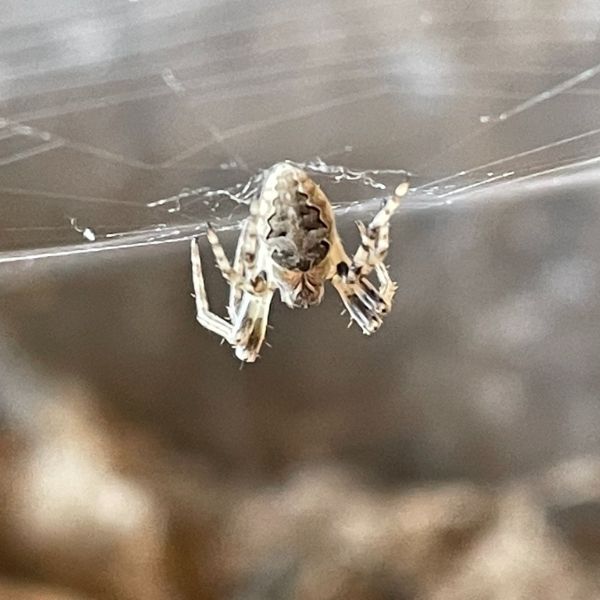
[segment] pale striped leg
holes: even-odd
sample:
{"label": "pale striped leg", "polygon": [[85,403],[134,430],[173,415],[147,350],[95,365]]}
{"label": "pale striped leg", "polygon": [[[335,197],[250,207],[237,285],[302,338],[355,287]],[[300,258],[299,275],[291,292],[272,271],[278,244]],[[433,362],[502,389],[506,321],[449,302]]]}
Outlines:
{"label": "pale striped leg", "polygon": [[207,224],[206,233],[218,268],[225,279],[233,286],[243,286],[245,282],[244,277],[242,272],[233,267],[228,259],[216,233],[210,224]]}
{"label": "pale striped leg", "polygon": [[[218,268],[230,286],[228,309],[231,325],[209,312],[200,269],[197,296],[201,298],[198,310],[198,320],[212,331],[224,331],[223,324],[228,328],[226,338],[234,348],[236,356],[242,361],[253,362],[257,359],[265,337],[270,306],[274,287],[273,282],[268,282],[264,266],[265,250],[259,243],[259,228],[264,229],[264,219],[268,218],[267,212],[270,205],[262,195],[250,204],[250,216],[244,223],[237,247],[233,265],[229,261],[214,229],[208,224],[207,229],[207,238],[211,246]],[[191,259],[200,266],[200,259],[196,242]]]}
{"label": "pale striped leg", "polygon": [[244,283],[243,291],[232,289],[230,293],[229,309],[233,325],[233,334],[236,341],[235,352],[239,359],[246,362],[253,362],[258,358],[260,350],[265,339],[270,307],[275,287],[274,282],[268,281],[265,262],[267,249],[259,244],[259,238],[266,228],[265,223],[271,205],[262,194],[250,203],[250,215],[243,226],[234,261],[233,270],[242,274]]}
{"label": "pale striped leg", "polygon": [[258,255],[260,251],[259,244],[259,238],[265,238],[269,230],[268,220],[272,211],[272,203],[264,192],[264,191],[251,201],[249,209],[250,214],[241,237],[241,252],[239,256],[236,256],[236,262],[239,260],[244,266],[245,277],[250,280],[255,278],[259,273],[260,266],[258,259]]}
{"label": "pale striped leg", "polygon": [[245,362],[255,362],[258,357],[266,336],[270,306],[273,295],[272,290],[267,290],[263,294],[257,295],[247,292],[243,292],[233,326],[233,330],[235,353],[238,358]]}
{"label": "pale striped leg", "polygon": [[384,312],[385,308],[383,301],[379,294],[372,284],[365,278],[353,281],[349,280],[347,269],[343,269],[338,268],[338,272],[332,279],[332,283],[338,292],[342,301],[352,320],[357,323],[365,335],[369,335],[375,332],[380,327],[382,322],[380,314]]}
{"label": "pale striped leg", "polygon": [[234,265],[229,262],[214,230],[209,225],[207,235],[219,269],[231,286],[229,311],[231,323],[211,312],[208,303],[202,271],[198,238],[192,240],[191,249],[192,269],[198,322],[206,328],[221,336],[233,346],[236,356],[242,361],[253,362],[257,359],[265,338],[269,312],[273,291],[267,287],[266,281],[258,277],[250,281],[246,279],[248,271],[243,249],[244,237],[240,237]]}
{"label": "pale striped leg", "polygon": [[374,269],[379,283],[379,293],[386,307],[383,312],[387,312],[390,308],[397,286],[391,279],[384,263],[389,247],[389,223],[392,216],[398,207],[403,197],[409,189],[409,183],[405,182],[396,187],[393,195],[388,199],[372,220],[368,227],[361,222],[356,222],[361,238],[361,244],[353,259],[353,271],[362,278],[366,276]]}
{"label": "pale striped leg", "polygon": [[[243,293],[239,287],[234,286],[230,286],[230,290],[228,306],[229,315],[232,322],[235,320],[235,316],[238,312]],[[243,242],[238,242],[234,259],[233,268],[236,271],[240,273],[245,277],[243,258]],[[248,222],[244,221],[239,239],[244,240],[247,232]]]}
{"label": "pale striped leg", "polygon": [[[353,321],[357,323],[365,335],[369,335],[377,331],[382,322],[381,316],[389,311],[397,286],[391,279],[384,262],[389,246],[389,222],[393,214],[398,207],[403,196],[407,193],[409,186],[407,182],[398,186],[392,195],[384,204],[367,227],[361,222],[357,222],[361,238],[361,245],[353,257],[351,266],[341,261],[337,266],[337,272],[332,281]],[[374,269],[380,286],[378,290],[367,278],[368,274]]]}
{"label": "pale striped leg", "polygon": [[[250,272],[243,251],[240,260],[236,252],[236,264],[232,266],[227,257],[215,231],[210,225],[207,225],[207,238],[210,243],[217,265],[223,276],[233,289],[234,288],[240,291],[246,291],[252,293],[261,293],[266,286],[266,281],[261,281],[260,278],[249,276]],[[256,261],[256,257],[253,257],[253,265]],[[237,246],[244,245],[243,241]]]}
{"label": "pale striped leg", "polygon": [[388,199],[372,220],[368,227],[361,222],[357,222],[357,226],[359,230],[361,238],[361,244],[353,258],[353,264],[356,270],[363,275],[367,275],[372,269],[385,260],[389,246],[389,222],[392,216],[398,207],[403,197],[407,192],[410,184],[406,182],[396,187],[393,195]]}
{"label": "pale striped leg", "polygon": [[379,283],[379,293],[386,307],[384,313],[389,311],[391,307],[393,299],[398,287],[396,283],[391,278],[387,268],[383,262],[381,262],[375,266],[376,275]]}
{"label": "pale striped leg", "polygon": [[202,270],[199,247],[199,238],[194,238],[191,242],[191,253],[192,273],[196,308],[197,314],[196,319],[202,326],[222,337],[230,343],[233,343],[233,329],[232,325],[219,316],[210,311],[204,281]]}
{"label": "pale striped leg", "polygon": [[243,270],[247,279],[253,279],[256,275],[257,256],[258,246],[258,228],[261,217],[262,199],[262,194],[257,198],[253,199],[249,207],[250,214],[245,225],[243,234],[240,239],[241,252],[239,258],[241,265],[243,265]]}

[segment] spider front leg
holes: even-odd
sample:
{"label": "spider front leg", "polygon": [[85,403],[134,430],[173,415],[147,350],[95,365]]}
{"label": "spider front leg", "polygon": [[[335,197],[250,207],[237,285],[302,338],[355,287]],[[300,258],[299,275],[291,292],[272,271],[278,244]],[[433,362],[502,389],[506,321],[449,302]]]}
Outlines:
{"label": "spider front leg", "polygon": [[230,286],[228,310],[231,324],[209,311],[201,269],[200,256],[197,239],[192,245],[192,262],[194,266],[194,285],[196,292],[198,321],[207,328],[222,335],[234,347],[236,356],[241,360],[247,362],[255,362],[266,336],[270,306],[275,286],[273,280],[272,266],[268,249],[263,242],[268,232],[268,219],[271,202],[262,194],[251,203],[249,217],[245,222],[238,242],[233,267],[228,259],[214,229],[207,224],[207,238],[214,254],[217,266]]}
{"label": "spider front leg", "polygon": [[272,279],[268,249],[259,242],[259,227],[263,227],[266,216],[262,208],[263,199],[259,198],[250,205],[250,218],[245,222],[236,252],[233,270],[242,274],[243,287],[232,287],[230,295],[229,310],[234,332],[236,357],[245,362],[254,362],[258,357],[266,336],[270,306],[275,288]]}
{"label": "spider front leg", "polygon": [[374,269],[379,283],[379,292],[389,310],[397,286],[391,279],[384,263],[389,247],[389,222],[409,188],[409,183],[405,182],[397,186],[392,196],[387,200],[368,226],[361,222],[356,222],[361,238],[361,245],[353,257],[352,268],[357,275],[366,276]]}
{"label": "spider front leg", "polygon": [[266,335],[269,310],[273,292],[267,281],[266,276],[261,273],[251,281],[247,282],[236,266],[231,266],[213,230],[209,229],[210,241],[219,269],[230,283],[232,291],[229,310],[231,323],[229,323],[210,310],[203,277],[198,238],[192,239],[191,250],[192,271],[198,322],[207,329],[223,337],[234,349],[236,355],[241,361],[254,362],[258,356]]}
{"label": "spider front leg", "polygon": [[230,285],[230,300],[228,308],[231,324],[231,342],[239,359],[246,362],[254,362],[258,356],[266,335],[269,311],[274,288],[268,280],[266,271],[258,269],[265,260],[265,256],[259,243],[254,219],[251,219],[245,223],[240,236],[233,265],[228,260],[216,233],[210,225],[207,226],[207,238],[211,246],[219,270]]}
{"label": "spider front leg", "polygon": [[337,264],[336,273],[332,278],[332,284],[337,290],[348,313],[353,321],[357,323],[365,335],[369,335],[378,330],[382,323],[381,315],[387,312],[388,308],[383,298],[373,284],[365,277],[358,277],[352,272],[346,261],[342,261]]}
{"label": "spider front leg", "polygon": [[356,222],[361,238],[361,244],[353,258],[353,264],[365,275],[385,259],[389,246],[389,224],[390,220],[409,188],[409,183],[405,182],[397,186],[392,196],[386,200],[383,206],[378,212],[367,227],[361,222]]}
{"label": "spider front leg", "polygon": [[[235,271],[242,270],[244,278],[242,286],[232,286],[230,296],[229,312],[232,323],[235,353],[238,358],[245,362],[254,362],[258,357],[266,336],[270,306],[273,297],[274,287],[268,277],[265,269],[259,271],[259,267],[265,258],[262,252],[250,269],[245,254],[245,236],[240,239],[234,265]],[[249,280],[245,279],[252,275],[253,271],[259,272]]]}
{"label": "spider front leg", "polygon": [[232,325],[210,310],[206,291],[202,269],[199,246],[199,238],[196,237],[191,240],[191,252],[192,274],[195,299],[196,309],[196,319],[202,326],[220,336],[232,344],[234,339]]}
{"label": "spider front leg", "polygon": [[268,288],[264,293],[258,294],[243,292],[238,307],[238,311],[234,316],[232,325],[234,342],[233,344],[237,358],[245,362],[255,362],[258,357],[266,336],[270,306],[274,292]]}
{"label": "spider front leg", "polygon": [[[397,187],[393,195],[387,201],[367,227],[362,222],[357,223],[361,237],[361,245],[350,262],[340,248],[337,257],[336,273],[332,278],[332,283],[338,292],[353,321],[359,325],[365,335],[369,335],[378,330],[382,323],[382,316],[389,311],[396,288],[395,284],[391,279],[384,262],[389,246],[389,221],[409,187],[408,183],[403,183]],[[379,284],[379,290],[366,278],[374,268]]]}
{"label": "spider front leg", "polygon": [[[237,256],[233,267],[230,263],[215,231],[211,225],[207,223],[206,229],[207,233],[207,238],[209,242],[218,268],[226,281],[230,284],[231,288],[240,291],[256,291],[252,281],[248,281],[245,275],[245,271]],[[242,233],[239,246],[243,246],[244,234]]]}

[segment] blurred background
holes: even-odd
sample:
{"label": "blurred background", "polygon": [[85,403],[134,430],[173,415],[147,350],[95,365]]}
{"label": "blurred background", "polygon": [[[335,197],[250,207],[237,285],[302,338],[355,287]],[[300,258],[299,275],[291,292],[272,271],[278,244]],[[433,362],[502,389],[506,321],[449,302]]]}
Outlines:
{"label": "blurred background", "polygon": [[[600,598],[600,209],[597,196],[600,147],[600,7],[596,1],[538,0],[313,1],[227,0],[3,0],[0,33],[0,598],[10,600],[583,600]],[[195,323],[187,240],[213,220],[231,253],[261,170],[285,158],[304,164],[336,206],[340,230],[349,250],[359,243],[353,219],[369,220],[405,170],[411,172],[412,190],[393,220],[389,268],[399,287],[394,307],[378,334],[368,339],[348,325],[332,288],[319,308],[295,312],[274,301],[268,342],[260,361],[241,370],[230,349]],[[216,269],[206,269],[212,308],[224,315],[227,290]]]}

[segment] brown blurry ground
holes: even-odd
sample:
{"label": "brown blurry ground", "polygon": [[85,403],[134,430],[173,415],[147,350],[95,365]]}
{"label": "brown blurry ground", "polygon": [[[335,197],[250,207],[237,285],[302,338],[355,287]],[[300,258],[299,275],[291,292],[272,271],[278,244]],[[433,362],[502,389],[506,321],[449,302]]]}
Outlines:
{"label": "brown blurry ground", "polygon": [[113,599],[300,599],[304,600],[471,599],[591,599],[599,596],[600,461],[590,458],[571,461],[537,475],[491,486],[463,482],[374,486],[349,466],[323,464],[293,468],[285,477],[269,482],[219,476],[206,460],[168,450],[155,435],[135,425],[101,415],[83,386],[64,382],[43,388],[44,402],[26,416],[24,421],[2,435],[0,556],[1,598],[31,600],[80,598]]}
{"label": "brown blurry ground", "polygon": [[463,482],[372,486],[350,468],[337,464],[297,467],[279,480],[268,482],[220,477],[206,460],[170,451],[144,428],[100,416],[83,386],[61,383],[44,390],[45,403],[26,416],[26,422],[2,435],[0,558],[0,597],[27,600],[91,598],[102,599],[300,599],[304,600],[473,599],[590,599],[599,597],[599,553],[600,461],[589,458],[570,462],[531,477],[492,486]]}

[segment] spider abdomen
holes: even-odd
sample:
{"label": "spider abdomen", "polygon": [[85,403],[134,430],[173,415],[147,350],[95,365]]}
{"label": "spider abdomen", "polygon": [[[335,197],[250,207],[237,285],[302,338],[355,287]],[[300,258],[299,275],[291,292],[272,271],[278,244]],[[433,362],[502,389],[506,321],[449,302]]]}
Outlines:
{"label": "spider abdomen", "polygon": [[271,256],[274,262],[285,269],[299,271],[308,271],[323,261],[329,252],[330,244],[331,224],[323,217],[321,209],[312,203],[311,198],[312,189],[303,189],[302,181],[299,181],[298,171],[289,166],[274,175],[272,202],[273,211],[268,220],[270,230],[267,236],[268,245],[272,250]]}

